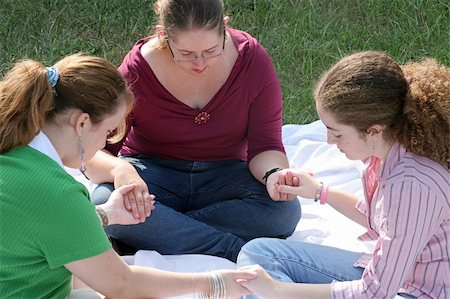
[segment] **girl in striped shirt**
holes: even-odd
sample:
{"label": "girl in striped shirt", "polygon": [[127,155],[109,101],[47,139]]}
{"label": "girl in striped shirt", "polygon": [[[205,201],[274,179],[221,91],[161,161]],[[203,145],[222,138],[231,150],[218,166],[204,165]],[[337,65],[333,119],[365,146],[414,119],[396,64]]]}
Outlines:
{"label": "girl in striped shirt", "polygon": [[281,170],[285,181],[280,180],[278,190],[329,204],[348,217],[367,228],[361,240],[376,240],[372,255],[343,250],[316,244],[264,238],[251,241],[244,246],[239,255],[238,265],[253,268],[259,273],[257,279],[241,283],[260,298],[392,298],[397,297],[416,298],[450,298],[450,117],[450,70],[431,59],[401,66],[384,53],[370,51],[353,54],[342,59],[323,75],[316,88],[314,97],[318,114],[327,129],[327,142],[336,145],[349,159],[365,161],[366,166],[363,177],[364,198],[359,200],[354,196],[328,187],[308,174],[294,169]]}

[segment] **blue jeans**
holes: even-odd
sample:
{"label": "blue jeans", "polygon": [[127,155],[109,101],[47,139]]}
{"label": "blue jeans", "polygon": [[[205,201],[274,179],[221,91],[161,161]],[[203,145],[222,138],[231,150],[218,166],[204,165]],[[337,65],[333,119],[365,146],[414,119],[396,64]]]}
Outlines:
{"label": "blue jeans", "polygon": [[[300,218],[301,213],[299,201],[275,202],[269,196],[264,185],[257,181],[250,172],[246,162],[236,160],[215,162],[178,161],[164,160],[139,156],[137,157],[125,157],[136,169],[148,186],[150,192],[156,196],[155,209],[145,223],[134,225],[113,225],[106,228],[107,234],[135,248],[155,250],[162,254],[180,254],[189,253],[206,254],[223,257],[235,262],[241,248],[247,241],[262,236],[280,238],[286,238],[292,234]],[[112,184],[101,184],[93,191],[92,199],[96,205],[106,201],[113,189]]]}
{"label": "blue jeans", "polygon": [[[364,270],[363,268],[353,266],[354,262],[364,254],[322,245],[310,243],[285,240],[280,240],[268,238],[259,238],[249,242],[242,248],[237,261],[238,267],[257,264],[264,268],[270,276],[279,281],[290,283],[304,283],[323,284],[330,283],[334,280],[341,281],[346,281],[357,280],[361,278]],[[400,297],[411,298],[416,298],[406,294],[401,294]],[[259,298],[254,295],[250,295],[245,298]]]}

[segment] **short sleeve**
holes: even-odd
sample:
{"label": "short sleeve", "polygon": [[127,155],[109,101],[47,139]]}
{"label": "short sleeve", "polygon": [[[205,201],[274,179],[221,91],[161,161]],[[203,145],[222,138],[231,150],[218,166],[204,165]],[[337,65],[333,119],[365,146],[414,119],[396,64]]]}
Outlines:
{"label": "short sleeve", "polygon": [[94,205],[90,202],[88,192],[85,187],[76,181],[67,188],[55,194],[53,199],[54,203],[44,216],[41,222],[41,226],[37,231],[38,236],[38,241],[49,264],[50,268],[55,268],[74,261],[94,256],[102,253],[111,248],[111,245],[101,225],[95,210]]}

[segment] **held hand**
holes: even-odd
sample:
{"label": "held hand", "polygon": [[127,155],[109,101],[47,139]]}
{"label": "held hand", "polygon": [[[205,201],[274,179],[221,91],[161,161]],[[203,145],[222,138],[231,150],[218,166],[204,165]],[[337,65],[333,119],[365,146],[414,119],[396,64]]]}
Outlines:
{"label": "held hand", "polygon": [[279,282],[273,279],[261,266],[257,265],[250,265],[252,266],[247,266],[237,269],[240,270],[251,271],[257,273],[257,277],[252,280],[241,281],[240,284],[254,294],[263,299],[275,298],[279,298],[278,294],[276,293],[279,288],[278,286]]}
{"label": "held hand", "polygon": [[[134,217],[130,211],[125,208],[124,203],[124,197],[127,193],[132,192],[135,187],[134,185],[126,185],[116,189],[111,195],[108,201],[100,206],[106,213],[109,220],[109,224],[121,224],[125,225],[132,224],[136,224],[140,222],[140,220]],[[150,203],[150,209],[153,210],[154,208],[154,195],[149,195]]]}
{"label": "held hand", "polygon": [[225,280],[226,290],[227,294],[227,298],[233,299],[237,299],[243,297],[241,296],[247,295],[251,293],[246,288],[241,285],[242,282],[247,281],[253,280],[257,277],[257,273],[252,269],[247,270],[241,269],[243,270],[223,270],[217,271],[222,274]]}
{"label": "held hand", "polygon": [[114,183],[115,189],[125,185],[135,185],[132,191],[124,195],[123,200],[124,200],[124,204],[127,210],[130,211],[137,220],[142,223],[150,216],[151,212],[154,208],[153,201],[155,197],[149,194],[148,188],[146,183],[142,179],[132,165],[127,163],[127,165],[120,167],[115,176]]}
{"label": "held hand", "polygon": [[282,190],[279,190],[278,186],[281,185],[293,186],[297,187],[299,183],[297,177],[293,176],[291,172],[286,170],[280,170],[270,175],[267,179],[266,184],[266,188],[270,197],[275,201],[280,201],[293,200],[296,196],[296,194],[291,192],[286,192]]}
{"label": "held hand", "polygon": [[313,177],[311,173],[306,172],[294,169],[286,169],[285,172],[286,176],[292,178],[292,184],[279,184],[276,188],[278,192],[298,195],[305,198],[314,198],[318,188],[319,182]]}

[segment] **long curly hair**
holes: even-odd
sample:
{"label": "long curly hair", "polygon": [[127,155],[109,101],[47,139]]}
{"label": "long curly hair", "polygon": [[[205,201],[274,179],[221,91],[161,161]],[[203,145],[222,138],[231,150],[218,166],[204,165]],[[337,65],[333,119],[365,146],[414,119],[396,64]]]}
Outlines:
{"label": "long curly hair", "polygon": [[314,95],[317,104],[335,116],[337,121],[354,127],[363,134],[373,125],[378,124],[385,126],[384,134],[385,138],[398,141],[408,150],[441,163],[450,169],[450,69],[437,63],[433,58],[400,66],[391,58],[383,52],[367,51],[353,54],[343,58],[328,70],[319,81],[316,87]]}

